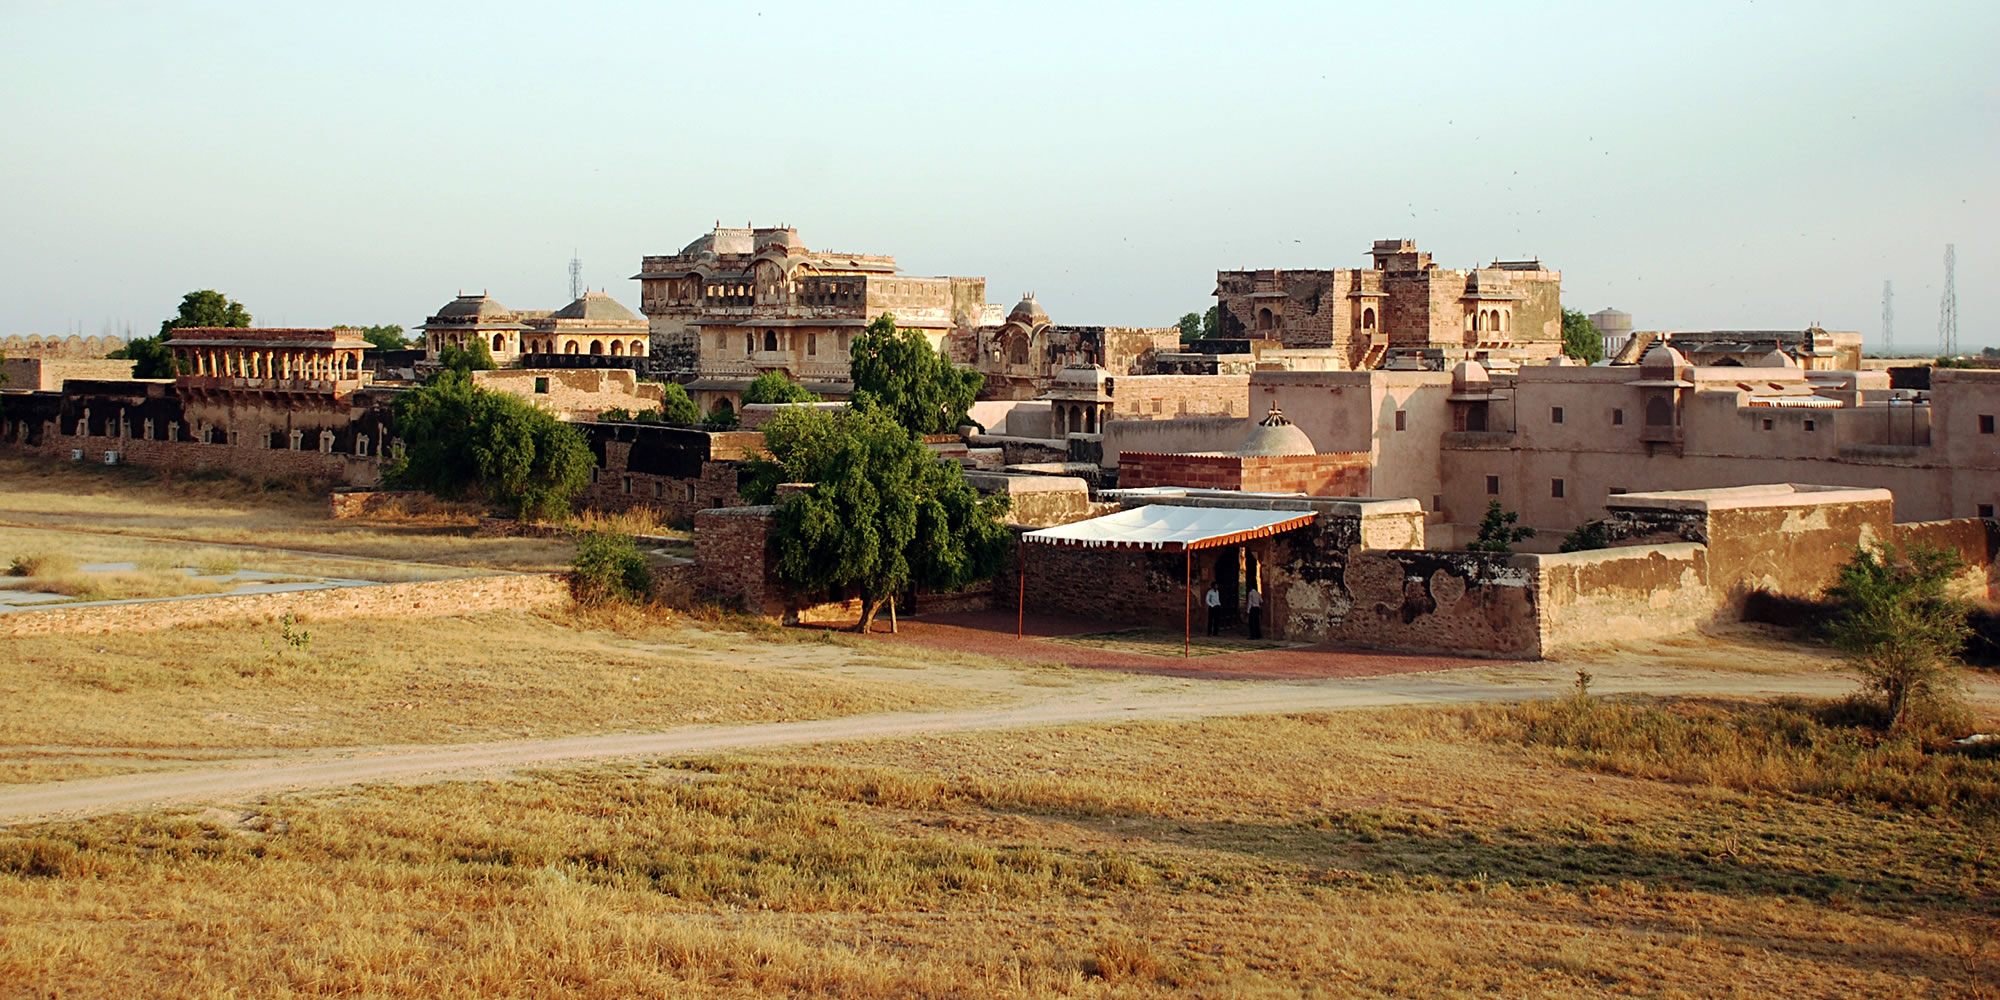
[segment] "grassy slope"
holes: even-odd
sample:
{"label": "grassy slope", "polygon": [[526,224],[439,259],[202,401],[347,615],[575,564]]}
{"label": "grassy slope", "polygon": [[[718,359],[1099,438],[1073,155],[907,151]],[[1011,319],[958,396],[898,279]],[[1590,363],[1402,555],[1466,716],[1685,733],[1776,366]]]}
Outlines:
{"label": "grassy slope", "polygon": [[[1555,748],[1543,708],[1430,709],[979,735],[530,775],[507,783],[375,789],[266,803],[247,811],[118,818],[18,832],[0,844],[0,984],[78,995],[202,996],[232,988],[261,995],[509,996],[746,995],[1273,995],[1992,996],[2000,971],[2000,866],[1990,805],[1895,806],[1853,784],[1803,792],[1819,775],[1900,768],[1893,746],[1787,758],[1789,737],[1723,753],[1737,764],[1706,770],[1607,737],[1609,729],[1699,730],[1720,743],[1750,716],[1726,705],[1707,718],[1618,717]],[[1987,758],[1952,779],[1975,792],[2000,766]]]}
{"label": "grassy slope", "polygon": [[[640,615],[495,613],[419,620],[359,619],[303,624],[311,643],[302,651],[285,644],[280,623],[236,622],[163,632],[10,638],[0,662],[0,745],[0,780],[46,780],[141,766],[144,755],[124,750],[264,749],[399,743],[431,743],[660,728],[688,723],[818,718],[872,711],[946,707],[971,701],[972,693],[917,683],[843,677],[840,667],[884,660],[880,649],[794,641],[793,636],[708,635]],[[76,754],[72,748],[120,748],[118,758]]]}

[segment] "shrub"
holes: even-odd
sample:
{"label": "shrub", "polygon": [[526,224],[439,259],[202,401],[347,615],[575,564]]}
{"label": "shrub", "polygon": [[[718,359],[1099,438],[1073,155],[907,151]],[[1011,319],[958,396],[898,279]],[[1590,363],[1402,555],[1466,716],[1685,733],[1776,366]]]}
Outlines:
{"label": "shrub", "polygon": [[1603,521],[1591,521],[1580,525],[1566,536],[1560,546],[1560,552],[1573,552],[1602,549],[1610,547],[1609,529]]}
{"label": "shrub", "polygon": [[572,592],[578,602],[587,606],[640,601],[650,598],[652,591],[652,578],[633,538],[628,535],[603,532],[585,532],[578,535],[576,554],[572,562]]}
{"label": "shrub", "polygon": [[703,422],[705,426],[714,429],[729,429],[738,426],[738,417],[732,404],[726,398],[716,402]]}
{"label": "shrub", "polygon": [[77,572],[78,564],[72,556],[60,553],[33,553],[14,557],[7,570],[7,576],[24,577],[53,576]]}
{"label": "shrub", "polygon": [[1857,550],[1826,594],[1839,606],[1827,633],[1863,676],[1864,688],[1884,699],[1892,730],[1907,730],[1919,717],[1940,720],[1957,700],[1957,678],[1953,670],[1970,635],[1967,604],[1948,595],[1949,583],[1963,564],[1956,554],[1921,544]]}
{"label": "shrub", "polygon": [[1503,510],[1499,501],[1491,501],[1480,525],[1476,540],[1467,545],[1467,551],[1507,554],[1512,552],[1512,544],[1533,536],[1535,532],[1533,528],[1518,526],[1518,513]]}
{"label": "shrub", "polygon": [[687,393],[684,387],[677,383],[664,383],[660,412],[663,421],[670,424],[685,425],[693,425],[701,422],[701,414],[698,406]]}
{"label": "shrub", "polygon": [[742,399],[745,404],[783,404],[820,402],[820,397],[792,381],[784,371],[772,370],[760,374],[744,392]]}

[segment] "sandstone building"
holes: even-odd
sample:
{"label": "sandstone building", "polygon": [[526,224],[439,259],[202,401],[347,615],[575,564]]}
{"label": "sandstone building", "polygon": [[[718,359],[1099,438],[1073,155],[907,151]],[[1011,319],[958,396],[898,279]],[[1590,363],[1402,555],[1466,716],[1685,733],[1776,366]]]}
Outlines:
{"label": "sandstone building", "polygon": [[457,296],[420,325],[428,360],[435,362],[445,346],[467,349],[474,341],[485,344],[499,365],[534,367],[541,365],[569,367],[586,358],[645,358],[649,353],[646,321],[603,292],[589,292],[555,311],[512,311],[485,294]]}
{"label": "sandstone building", "polygon": [[1011,309],[1003,322],[955,332],[946,344],[946,354],[954,363],[976,368],[986,379],[980,396],[987,399],[1040,399],[1053,388],[1058,373],[1071,368],[1098,368],[1115,375],[1141,375],[1153,372],[1156,357],[1179,350],[1179,328],[1142,328],[1057,325],[1031,292]]}
{"label": "sandstone building", "polygon": [[1560,272],[1546,270],[1538,261],[1496,261],[1487,268],[1461,270],[1441,269],[1410,240],[1377,240],[1372,248],[1373,267],[1366,269],[1292,270],[1274,269],[1218,272],[1216,291],[1222,335],[1227,338],[1279,339],[1288,348],[1330,348],[1344,369],[1376,369],[1400,357],[1443,361],[1477,358],[1512,364],[1546,359],[1561,353]]}
{"label": "sandstone building", "polygon": [[825,397],[841,398],[851,393],[848,347],[852,337],[883,313],[894,314],[899,327],[920,331],[937,350],[954,331],[969,331],[987,319],[984,278],[916,277],[901,274],[892,256],[808,250],[794,228],[717,228],[671,255],[646,256],[635,279],[641,281],[641,311],[648,319],[652,349],[663,371],[676,377],[695,376],[687,388],[706,412],[723,400],[740,407],[742,391],[762,372],[777,370]]}

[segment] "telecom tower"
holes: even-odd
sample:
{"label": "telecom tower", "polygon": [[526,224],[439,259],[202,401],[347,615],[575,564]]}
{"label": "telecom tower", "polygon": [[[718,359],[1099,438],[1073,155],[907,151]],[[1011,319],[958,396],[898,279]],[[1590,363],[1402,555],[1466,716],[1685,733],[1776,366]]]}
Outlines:
{"label": "telecom tower", "polygon": [[1882,297],[1882,328],[1883,340],[1882,349],[1884,354],[1893,356],[1894,334],[1893,295],[1892,281],[1885,280]]}
{"label": "telecom tower", "polygon": [[570,298],[573,301],[583,296],[585,292],[582,281],[582,263],[580,257],[573,250],[573,256],[569,264]]}
{"label": "telecom tower", "polygon": [[1957,314],[1955,292],[1955,244],[1947,244],[1944,257],[1945,277],[1940,308],[1939,326],[1940,348],[1942,356],[1954,358],[1957,354]]}

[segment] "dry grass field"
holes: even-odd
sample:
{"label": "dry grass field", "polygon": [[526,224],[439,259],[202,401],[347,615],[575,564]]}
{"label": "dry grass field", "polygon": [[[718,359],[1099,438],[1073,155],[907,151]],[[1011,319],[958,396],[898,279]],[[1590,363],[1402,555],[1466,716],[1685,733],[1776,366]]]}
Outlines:
{"label": "dry grass field", "polygon": [[[332,520],[325,490],[283,481],[256,483],[230,476],[180,474],[169,478],[157,470],[11,457],[0,457],[0,527],[65,529],[107,535],[327,553],[331,555],[489,569],[551,571],[567,569],[574,545],[562,538],[482,538],[471,535],[476,518],[470,510],[446,504],[425,504],[419,509],[367,520]],[[381,579],[360,571],[358,578]]]}
{"label": "dry grass field", "polygon": [[510,781],[385,788],[267,801],[245,808],[120,817],[0,833],[0,996],[126,996],[1086,996],[1989,997],[2000,995],[2000,855],[1993,801],[2000,761],[1861,741],[1810,706],[1595,703],[1412,709],[966,735],[523,775]]}
{"label": "dry grass field", "polygon": [[394,619],[354,619],[292,626],[310,636],[304,649],[284,641],[282,622],[231,622],[165,632],[9,638],[0,664],[0,781],[53,780],[211,758],[217,749],[249,752],[352,745],[441,743],[661,728],[691,723],[823,718],[866,712],[974,704],[984,696],[977,690],[926,683],[910,669],[924,665],[915,656],[863,645],[843,637],[774,630],[771,636],[694,629],[655,614],[495,612],[412,622]]}

